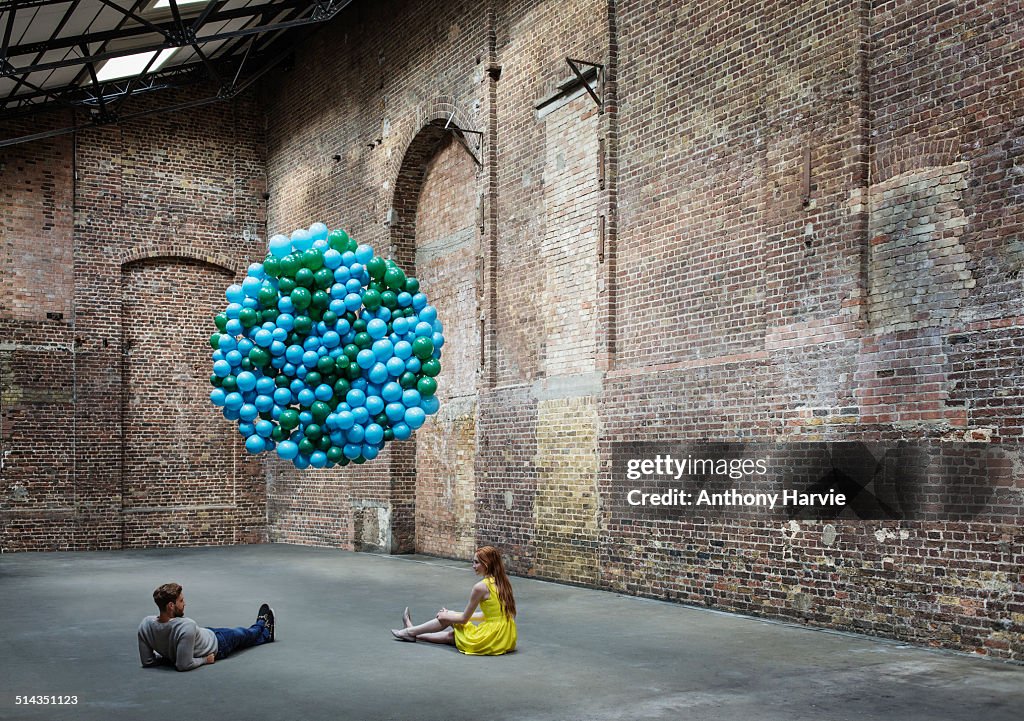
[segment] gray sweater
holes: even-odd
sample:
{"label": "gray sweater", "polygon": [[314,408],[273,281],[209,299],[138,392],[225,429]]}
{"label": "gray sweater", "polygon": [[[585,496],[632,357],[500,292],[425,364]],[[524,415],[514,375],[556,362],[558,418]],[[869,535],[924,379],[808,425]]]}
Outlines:
{"label": "gray sweater", "polygon": [[208,628],[198,627],[195,621],[187,617],[173,618],[165,623],[159,622],[156,616],[147,616],[141,623],[138,630],[139,651],[141,662],[144,667],[155,665],[165,659],[176,666],[178,671],[187,671],[205,664],[205,657],[217,651],[218,643],[214,632]]}

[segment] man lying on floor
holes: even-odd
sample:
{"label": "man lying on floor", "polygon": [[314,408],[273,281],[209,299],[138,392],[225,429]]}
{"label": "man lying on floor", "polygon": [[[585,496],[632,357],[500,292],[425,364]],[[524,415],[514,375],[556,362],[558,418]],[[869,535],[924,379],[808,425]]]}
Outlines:
{"label": "man lying on floor", "polygon": [[259,609],[256,622],[251,627],[223,628],[211,628],[199,627],[194,620],[184,616],[185,602],[181,586],[176,583],[167,583],[153,591],[153,598],[161,614],[144,618],[138,629],[139,652],[142,666],[148,667],[164,663],[174,664],[178,671],[187,671],[226,657],[236,650],[275,641],[275,622],[273,610],[265,602]]}

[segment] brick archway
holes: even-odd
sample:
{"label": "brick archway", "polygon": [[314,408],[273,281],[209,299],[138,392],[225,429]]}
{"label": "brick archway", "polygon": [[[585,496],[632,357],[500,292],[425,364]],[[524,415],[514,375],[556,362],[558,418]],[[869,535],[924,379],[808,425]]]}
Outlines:
{"label": "brick archway", "polygon": [[[473,219],[479,178],[475,160],[446,127],[450,123],[464,129],[473,129],[466,116],[450,98],[440,98],[420,108],[403,155],[395,161],[389,172],[393,190],[388,230],[392,257],[411,275],[431,274],[439,281],[437,270],[450,260],[460,269],[469,263],[470,273],[456,269],[454,274],[472,279],[471,287],[455,289],[450,279],[444,279],[440,287],[428,278],[424,288],[445,324],[446,343],[442,364],[441,388],[452,391],[451,368],[462,365],[449,360],[457,350],[464,357],[477,326],[477,271],[479,240]],[[453,416],[451,408],[469,407],[468,417],[473,419],[476,387],[474,366],[471,390],[467,390],[466,372],[459,373],[461,396],[454,407],[439,389],[443,409],[409,441],[394,444],[392,455],[392,547],[395,552],[427,551],[438,554],[438,534],[452,536],[447,556],[462,553],[455,536],[473,541],[473,528],[453,507],[466,508],[466,489],[472,487],[475,440],[465,408]],[[427,498],[431,517],[444,516],[439,525],[454,531],[439,531],[433,526],[422,536],[434,539],[425,546],[417,531],[417,496],[421,503]],[[435,198],[431,208],[447,202],[455,211],[428,211],[436,217],[431,221],[417,220],[424,192]],[[457,258],[436,249],[448,240],[446,228],[453,223],[457,227]],[[452,443],[459,447],[460,466],[438,467]],[[433,496],[423,497],[423,485],[436,486],[440,475],[447,490],[440,502]],[[431,184],[432,173],[453,173],[452,178]],[[418,227],[426,222],[431,238],[418,237]],[[466,296],[472,296],[472,311],[464,309]],[[435,243],[424,256],[423,243]],[[457,486],[463,490],[454,497],[451,489]],[[463,299],[459,311],[454,310],[459,298]],[[445,199],[435,197],[443,192]]]}

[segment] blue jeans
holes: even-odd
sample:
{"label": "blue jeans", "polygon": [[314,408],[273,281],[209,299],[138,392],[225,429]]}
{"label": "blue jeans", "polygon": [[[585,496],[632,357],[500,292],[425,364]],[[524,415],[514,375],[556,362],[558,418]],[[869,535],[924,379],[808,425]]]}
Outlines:
{"label": "blue jeans", "polygon": [[211,628],[218,640],[218,646],[215,658],[221,660],[238,650],[262,644],[268,642],[271,637],[262,620],[258,622],[247,628],[243,627],[229,628]]}

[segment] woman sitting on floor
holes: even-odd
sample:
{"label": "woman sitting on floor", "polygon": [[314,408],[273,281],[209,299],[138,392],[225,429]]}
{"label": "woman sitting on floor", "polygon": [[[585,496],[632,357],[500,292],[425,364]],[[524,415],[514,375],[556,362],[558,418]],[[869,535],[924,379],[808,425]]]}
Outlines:
{"label": "woman sitting on floor", "polygon": [[[420,640],[441,644],[455,645],[458,650],[468,655],[501,655],[515,650],[517,639],[515,599],[499,551],[492,546],[484,546],[474,554],[473,571],[484,578],[473,586],[466,609],[462,612],[440,609],[434,620],[414,626],[407,607],[403,615],[404,629],[391,631],[397,640],[412,642]],[[475,613],[479,605],[480,613]]]}

